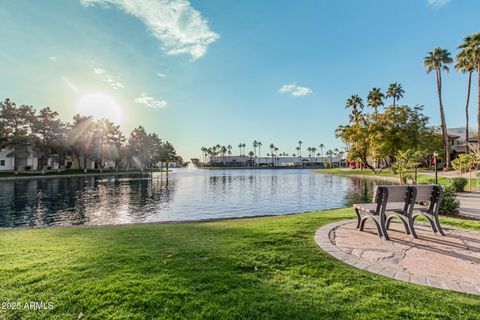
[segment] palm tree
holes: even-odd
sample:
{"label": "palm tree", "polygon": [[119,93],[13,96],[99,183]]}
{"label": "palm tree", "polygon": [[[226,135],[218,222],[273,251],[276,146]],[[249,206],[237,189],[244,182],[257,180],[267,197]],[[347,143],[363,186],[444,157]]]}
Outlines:
{"label": "palm tree", "polygon": [[362,110],[364,106],[362,98],[357,94],[354,94],[348,99],[345,108],[351,108],[352,110],[352,115],[350,119],[351,123],[353,119],[354,123],[357,123]]}
{"label": "palm tree", "polygon": [[239,152],[239,156],[241,157],[243,153],[242,154],[242,150],[243,144],[241,143],[238,144]]}
{"label": "palm tree", "polygon": [[[314,147],[312,147],[311,150],[312,153],[314,157],[315,157],[315,156],[317,149]],[[315,159],[315,163],[317,161],[316,157]]]}
{"label": "palm tree", "polygon": [[201,148],[203,160],[203,163],[207,162],[206,161],[207,152],[207,148],[203,146]]}
{"label": "palm tree", "polygon": [[298,142],[299,150],[299,157],[303,156],[301,154],[301,148],[303,143],[300,139]]}
{"label": "palm tree", "polygon": [[250,160],[251,163],[252,161],[252,157],[253,157],[255,153],[253,151],[249,151],[248,156],[249,154]]}
{"label": "palm tree", "polygon": [[258,153],[258,157],[260,160],[261,156],[261,149],[262,143],[259,141],[257,141]]}
{"label": "palm tree", "polygon": [[478,140],[480,145],[480,33],[475,33],[474,35],[468,36],[464,39],[464,43],[459,48],[466,51],[471,55],[472,63],[476,66],[478,79],[478,105],[477,109],[478,113],[477,115],[478,135]]}
{"label": "palm tree", "polygon": [[400,84],[396,82],[390,84],[386,92],[386,97],[389,98],[389,97],[393,98],[393,109],[395,113],[396,101],[403,97],[404,91],[401,84]]}
{"label": "palm tree", "polygon": [[324,145],[322,144],[320,144],[319,147],[321,151],[321,156],[323,159],[323,151]]}
{"label": "palm tree", "polygon": [[257,162],[256,157],[257,159],[256,153],[256,149],[258,145],[258,143],[255,139],[252,144],[253,148],[254,148],[253,153],[254,151],[255,162],[255,166]]}
{"label": "palm tree", "polygon": [[231,153],[232,147],[233,146],[229,145],[227,147],[229,158],[229,162],[231,162],[231,157],[232,151]]}
{"label": "palm tree", "polygon": [[474,60],[474,55],[472,54],[472,50],[468,47],[464,48],[458,47],[462,50],[456,55],[456,63],[455,67],[457,71],[468,74],[466,105],[465,109],[466,121],[465,144],[466,149],[466,153],[468,153],[469,143],[469,105],[471,86],[471,82],[472,74],[476,67],[476,64]]}
{"label": "palm tree", "polygon": [[435,48],[434,50],[428,53],[424,60],[424,65],[428,75],[431,71],[435,71],[437,83],[437,88],[441,121],[443,140],[444,166],[447,170],[449,168],[450,158],[448,147],[448,136],[446,123],[443,105],[442,100],[442,84],[441,71],[443,70],[448,73],[449,69],[447,65],[453,62],[449,52],[445,49],[441,48]]}
{"label": "palm tree", "polygon": [[274,166],[274,150],[275,146],[272,142],[269,146],[269,147],[271,151],[272,162],[272,166]]}
{"label": "palm tree", "polygon": [[329,160],[329,167],[332,167],[332,158],[333,152],[330,148],[329,150],[327,150],[326,154]]}
{"label": "palm tree", "polygon": [[300,152],[301,150],[300,146],[297,146],[296,149],[299,161],[299,165],[300,163],[301,156]]}
{"label": "palm tree", "polygon": [[377,111],[378,107],[383,106],[383,100],[385,96],[381,91],[379,88],[372,88],[369,93],[367,97],[368,101],[368,106],[373,107],[375,111],[375,119],[377,119]]}
{"label": "palm tree", "polygon": [[225,146],[221,146],[220,151],[222,155],[222,160],[224,167],[226,163],[225,164],[226,160],[225,162],[226,159],[225,158],[227,151],[227,147]]}

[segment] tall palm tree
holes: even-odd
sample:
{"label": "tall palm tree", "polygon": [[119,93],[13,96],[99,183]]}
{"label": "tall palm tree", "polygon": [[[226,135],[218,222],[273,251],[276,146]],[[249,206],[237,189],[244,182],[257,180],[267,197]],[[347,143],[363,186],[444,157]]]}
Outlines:
{"label": "tall palm tree", "polygon": [[269,146],[269,147],[271,151],[272,162],[272,166],[274,166],[274,150],[275,146],[272,142]]}
{"label": "tall palm tree", "polygon": [[299,150],[299,157],[301,157],[301,148],[303,143],[300,139],[298,142]]}
{"label": "tall palm tree", "polygon": [[332,158],[333,152],[330,148],[329,150],[327,150],[326,154],[329,160],[329,167],[332,167]]}
{"label": "tall palm tree", "polygon": [[251,163],[252,161],[252,157],[253,157],[255,153],[253,151],[249,151],[248,156],[249,154],[250,160]]}
{"label": "tall palm tree", "polygon": [[386,97],[389,98],[389,97],[393,98],[393,109],[395,113],[396,101],[403,97],[404,91],[401,84],[400,84],[396,82],[390,84],[386,92]]}
{"label": "tall palm tree", "polygon": [[262,143],[259,141],[257,141],[258,153],[258,158],[261,159],[261,149]]}
{"label": "tall palm tree", "polygon": [[224,167],[226,163],[226,159],[225,159],[227,151],[227,147],[225,146],[221,146],[220,151],[222,155],[222,160]]}
{"label": "tall palm tree", "polygon": [[455,67],[457,71],[468,74],[466,105],[465,109],[466,121],[465,144],[466,149],[466,153],[468,153],[469,143],[469,104],[471,88],[471,82],[472,74],[476,67],[476,64],[474,60],[474,55],[470,47],[463,48],[459,47],[462,50],[457,54]]}
{"label": "tall palm tree", "polygon": [[205,155],[207,151],[207,148],[203,147],[200,148],[200,149],[202,152],[203,163],[205,163],[205,157],[206,157]]}
{"label": "tall palm tree", "polygon": [[379,88],[372,88],[369,93],[367,97],[368,101],[368,106],[373,107],[375,111],[375,119],[377,119],[377,108],[384,105],[383,100],[385,97],[384,92],[383,94]]}
{"label": "tall palm tree", "polygon": [[324,144],[320,144],[319,147],[321,152],[321,156],[323,159],[323,152]]}
{"label": "tall palm tree", "polygon": [[232,151],[231,153],[232,147],[233,146],[229,145],[227,147],[229,158],[229,162],[231,162],[231,157]]}
{"label": "tall palm tree", "polygon": [[431,71],[435,71],[437,84],[437,91],[438,95],[443,139],[444,166],[447,170],[449,168],[450,158],[448,147],[448,137],[447,128],[444,111],[442,100],[442,84],[441,71],[449,72],[448,64],[451,64],[453,61],[451,57],[449,52],[445,49],[441,48],[435,48],[434,50],[428,53],[424,60],[424,65],[428,75]]}
{"label": "tall palm tree", "polygon": [[352,110],[352,115],[350,119],[352,123],[353,120],[356,123],[358,123],[359,118],[364,106],[362,98],[357,94],[354,94],[348,99],[347,100],[345,108],[351,108]]}
{"label": "tall palm tree", "polygon": [[468,51],[471,56],[472,62],[476,65],[478,80],[478,105],[477,109],[478,115],[477,113],[478,136],[479,146],[480,144],[480,33],[476,33],[468,37],[464,38],[464,43],[460,47],[460,49]]}
{"label": "tall palm tree", "polygon": [[[312,147],[311,146],[311,151],[314,157],[315,157],[317,149],[318,148]],[[315,163],[317,161],[316,157],[315,159]]]}
{"label": "tall palm tree", "polygon": [[253,153],[254,151],[255,162],[255,166],[257,163],[257,159],[255,158],[257,158],[256,154],[258,143],[255,139],[252,144],[253,148],[254,148]]}

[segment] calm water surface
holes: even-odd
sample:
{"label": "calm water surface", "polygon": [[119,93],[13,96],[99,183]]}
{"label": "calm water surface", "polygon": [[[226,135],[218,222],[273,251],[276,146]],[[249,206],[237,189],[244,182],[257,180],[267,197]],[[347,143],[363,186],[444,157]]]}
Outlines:
{"label": "calm water surface", "polygon": [[354,202],[368,201],[374,185],[374,181],[313,173],[308,170],[295,169],[273,170],[199,170],[178,169],[169,175],[157,173],[149,177],[131,176],[54,178],[10,181],[0,182],[0,227],[79,225],[92,225],[187,220],[279,214],[297,213],[350,206]]}

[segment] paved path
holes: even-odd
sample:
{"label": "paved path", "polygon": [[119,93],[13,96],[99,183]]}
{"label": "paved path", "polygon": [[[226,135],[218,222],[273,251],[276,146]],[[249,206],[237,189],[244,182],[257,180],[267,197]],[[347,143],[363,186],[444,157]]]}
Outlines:
{"label": "paved path", "polygon": [[457,193],[456,195],[458,200],[460,201],[460,211],[461,213],[466,215],[473,216],[480,219],[480,191],[469,191],[467,192]]}
{"label": "paved path", "polygon": [[324,250],[336,258],[357,268],[387,277],[420,285],[480,295],[480,232],[444,227],[447,236],[435,235],[427,225],[416,224],[416,230],[419,238],[415,239],[403,232],[403,226],[398,223],[392,223],[389,233],[392,241],[385,241],[376,235],[376,228],[371,220],[367,220],[364,233],[356,230],[356,221],[350,220],[344,220],[323,226],[315,233],[315,241]]}

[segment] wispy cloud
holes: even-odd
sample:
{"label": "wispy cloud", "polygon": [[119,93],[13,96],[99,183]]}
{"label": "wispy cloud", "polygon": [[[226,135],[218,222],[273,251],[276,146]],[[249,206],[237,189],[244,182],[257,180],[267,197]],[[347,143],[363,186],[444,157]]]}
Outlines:
{"label": "wispy cloud", "polygon": [[295,97],[299,97],[307,95],[313,92],[310,88],[299,86],[294,83],[290,84],[286,84],[282,86],[279,90],[279,93],[283,94],[287,94]]}
{"label": "wispy cloud", "polygon": [[166,78],[167,77],[166,74],[162,73],[158,72],[160,73],[155,74],[159,77],[162,78]]}
{"label": "wispy cloud", "polygon": [[154,109],[162,109],[166,107],[168,103],[164,100],[160,99],[160,100],[146,94],[147,93],[142,93],[140,96],[134,99],[134,103],[141,104],[149,108]]}
{"label": "wispy cloud", "polygon": [[449,2],[452,0],[427,0],[427,3],[429,7],[436,8],[440,8],[444,6]]}
{"label": "wispy cloud", "polygon": [[57,59],[55,56],[51,56],[50,55],[49,60],[54,61],[58,60]]}
{"label": "wispy cloud", "polygon": [[107,7],[111,6],[120,8],[125,12],[141,20],[154,37],[159,40],[163,49],[170,55],[187,54],[191,55],[193,60],[202,57],[206,53],[208,46],[219,38],[218,34],[210,30],[207,20],[201,16],[199,12],[193,8],[187,0],[160,0],[156,1],[146,0],[79,0],[85,6],[101,5]]}
{"label": "wispy cloud", "polygon": [[97,75],[101,76],[103,81],[107,82],[113,89],[117,89],[124,88],[126,87],[124,83],[120,81],[117,77],[109,73],[104,69],[103,68],[95,67],[92,71]]}

